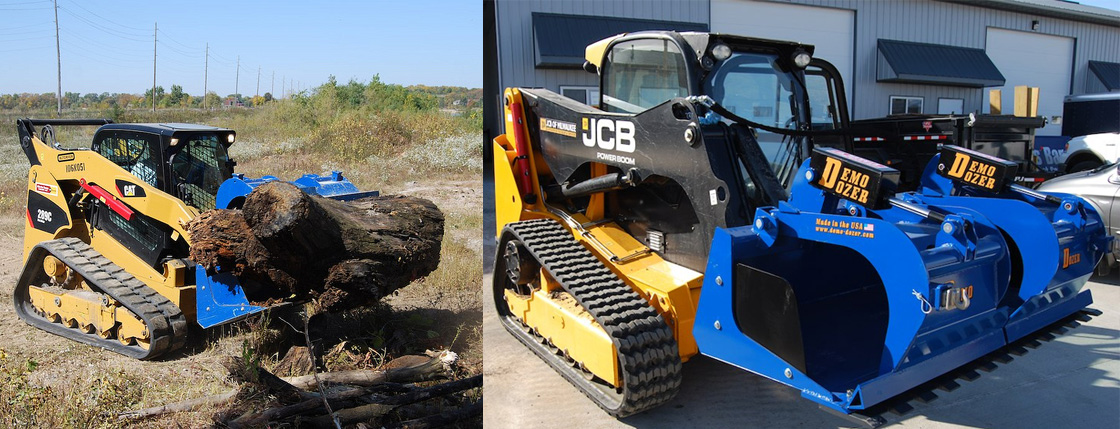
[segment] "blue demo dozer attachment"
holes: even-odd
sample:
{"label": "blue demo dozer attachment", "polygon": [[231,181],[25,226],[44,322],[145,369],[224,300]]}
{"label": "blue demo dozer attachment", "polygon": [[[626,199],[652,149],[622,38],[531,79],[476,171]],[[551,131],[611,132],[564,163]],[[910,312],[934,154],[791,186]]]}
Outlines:
{"label": "blue demo dozer attachment", "polygon": [[[269,308],[255,305],[250,303],[235,276],[219,269],[217,273],[210,274],[200,265],[195,271],[198,303],[197,318],[199,324],[204,328],[218,325],[242,318]],[[339,171],[333,171],[328,175],[305,174],[291,183],[306,193],[343,201],[347,201],[379,195],[379,191],[361,191]],[[257,187],[268,182],[281,181],[278,177],[266,175],[260,178],[248,178],[241,174],[234,174],[231,178],[222,183],[217,191],[215,208],[229,209],[240,208],[248,194]],[[286,305],[291,303],[286,302],[278,305]]]}
{"label": "blue demo dozer attachment", "polygon": [[790,200],[757,210],[753,225],[717,229],[710,251],[693,332],[701,353],[796,388],[826,409],[876,426],[885,407],[906,408],[904,393],[953,382],[941,376],[959,371],[971,372],[975,361],[1006,360],[1034,335],[1078,316],[1092,301],[1090,292],[1081,290],[1109,242],[1100,215],[1077,196],[1041,194],[1012,184],[1016,164],[948,145],[926,170],[921,193],[894,194],[899,171],[834,149],[816,147],[793,181]]}

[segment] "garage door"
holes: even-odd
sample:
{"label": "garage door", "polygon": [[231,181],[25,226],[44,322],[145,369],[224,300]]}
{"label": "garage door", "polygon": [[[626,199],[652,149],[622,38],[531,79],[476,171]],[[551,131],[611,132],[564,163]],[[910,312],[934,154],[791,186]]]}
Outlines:
{"label": "garage door", "polygon": [[[815,56],[826,60],[835,65],[844,79],[847,93],[851,95],[854,57],[854,11],[819,7],[739,0],[712,0],[711,5],[711,30],[715,32],[762,38],[793,41],[815,45]],[[849,95],[849,108],[852,99]]]}
{"label": "garage door", "polygon": [[[1049,118],[1061,116],[1064,97],[1069,94],[1074,53],[1074,39],[1065,37],[995,28],[987,28],[986,52],[1007,81],[1002,89],[1002,104],[1006,113],[1013,113],[1014,101],[1013,96],[1015,85],[1025,85],[1039,88],[1039,114]],[[1038,131],[1037,135],[1060,135],[1061,126],[1057,124],[1050,124]],[[988,91],[984,91],[985,101],[984,105],[988,106]]]}

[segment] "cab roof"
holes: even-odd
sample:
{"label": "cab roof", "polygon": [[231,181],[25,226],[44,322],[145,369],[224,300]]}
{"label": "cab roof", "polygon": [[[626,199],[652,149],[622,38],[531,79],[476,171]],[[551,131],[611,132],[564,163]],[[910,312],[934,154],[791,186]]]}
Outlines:
{"label": "cab roof", "polygon": [[118,130],[137,131],[169,136],[181,132],[231,132],[234,130],[228,129],[196,124],[176,123],[115,123],[101,126],[98,131]]}

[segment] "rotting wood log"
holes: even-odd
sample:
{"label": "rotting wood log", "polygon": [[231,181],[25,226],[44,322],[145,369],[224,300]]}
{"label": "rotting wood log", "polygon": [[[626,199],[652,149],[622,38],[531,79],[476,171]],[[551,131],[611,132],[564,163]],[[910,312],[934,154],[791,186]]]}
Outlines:
{"label": "rotting wood log", "polygon": [[211,210],[197,217],[189,226],[192,242],[190,258],[210,271],[219,267],[238,276],[250,301],[259,302],[280,299],[313,297],[320,299],[320,306],[327,311],[343,310],[371,303],[436,269],[444,230],[444,215],[432,202],[421,198],[401,196],[375,196],[345,202],[307,194],[290,183],[270,182],[256,188],[247,197],[242,210]]}

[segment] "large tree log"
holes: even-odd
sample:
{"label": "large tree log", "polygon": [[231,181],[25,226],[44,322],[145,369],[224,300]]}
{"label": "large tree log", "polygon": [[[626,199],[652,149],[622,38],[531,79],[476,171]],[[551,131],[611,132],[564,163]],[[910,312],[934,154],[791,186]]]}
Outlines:
{"label": "large tree log", "polygon": [[336,310],[350,308],[370,303],[434,270],[438,264],[444,224],[443,214],[434,204],[425,199],[400,196],[369,197],[347,202],[309,195],[289,183],[271,182],[260,186],[247,196],[242,210],[211,210],[196,218],[189,226],[192,239],[191,258],[209,270],[219,267],[236,275],[245,286],[247,298],[257,302],[278,298],[313,296],[318,298],[325,310]]}

